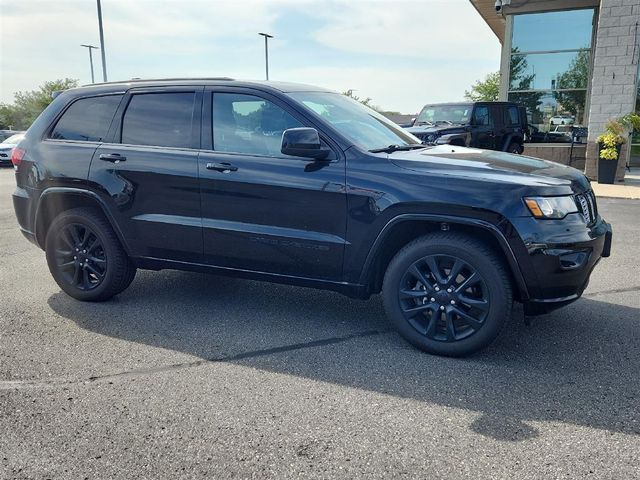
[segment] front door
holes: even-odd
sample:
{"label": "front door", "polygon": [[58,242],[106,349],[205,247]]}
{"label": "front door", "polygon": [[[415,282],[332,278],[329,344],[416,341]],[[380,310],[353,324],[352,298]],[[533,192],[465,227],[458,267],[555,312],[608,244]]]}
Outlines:
{"label": "front door", "polygon": [[198,170],[198,160],[202,88],[170,88],[159,89],[132,89],[121,104],[112,128],[110,141],[99,146],[92,159],[89,178],[116,219],[124,233],[133,256],[197,262],[202,261],[202,235]]}
{"label": "front door", "polygon": [[209,264],[228,268],[336,281],[341,279],[346,225],[345,163],[336,146],[332,148],[334,154],[326,161],[283,155],[280,151],[282,133],[285,129],[304,126],[314,127],[300,113],[275,97],[257,91],[219,87],[205,92],[203,108],[203,149],[199,157],[205,259]]}

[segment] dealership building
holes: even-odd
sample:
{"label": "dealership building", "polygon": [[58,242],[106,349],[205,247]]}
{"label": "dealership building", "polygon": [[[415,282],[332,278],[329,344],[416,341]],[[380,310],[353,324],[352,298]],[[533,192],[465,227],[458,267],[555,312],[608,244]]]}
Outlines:
{"label": "dealership building", "polygon": [[[530,143],[525,144],[525,154],[550,159],[582,168],[589,177],[595,179],[597,175],[597,146],[595,140],[603,131],[606,122],[630,112],[640,112],[639,68],[640,46],[640,0],[505,0],[498,13],[496,0],[469,0],[502,43],[500,100],[514,101],[526,107],[532,132]],[[618,167],[617,180],[623,180],[626,165],[640,166],[640,132],[623,147]],[[576,132],[583,134],[576,139]]]}

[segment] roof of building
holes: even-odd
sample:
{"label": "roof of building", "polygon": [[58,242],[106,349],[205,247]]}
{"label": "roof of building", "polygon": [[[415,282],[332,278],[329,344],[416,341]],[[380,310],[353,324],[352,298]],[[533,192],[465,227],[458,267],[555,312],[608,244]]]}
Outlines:
{"label": "roof of building", "polygon": [[504,16],[496,13],[495,0],[470,0],[471,3],[479,13],[487,24],[496,35],[502,44],[503,43],[505,34],[505,28],[506,22]]}
{"label": "roof of building", "polygon": [[504,41],[506,25],[505,15],[528,13],[535,13],[597,7],[600,3],[600,0],[514,0],[509,1],[503,0],[504,4],[501,13],[496,12],[496,0],[470,0],[471,3],[479,13],[487,24],[496,35],[502,44]]}

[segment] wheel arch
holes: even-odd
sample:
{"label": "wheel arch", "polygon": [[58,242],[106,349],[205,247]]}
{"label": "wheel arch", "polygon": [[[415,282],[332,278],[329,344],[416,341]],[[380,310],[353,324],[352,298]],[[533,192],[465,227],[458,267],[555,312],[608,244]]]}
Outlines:
{"label": "wheel arch", "polygon": [[507,136],[503,143],[502,150],[502,151],[506,151],[513,142],[520,144],[522,146],[524,142],[524,138],[518,134],[514,133],[512,133]]}
{"label": "wheel arch", "polygon": [[104,203],[96,193],[85,189],[65,187],[51,187],[43,191],[39,198],[36,209],[34,225],[34,234],[37,244],[40,248],[44,249],[47,232],[51,223],[56,216],[67,210],[80,207],[89,207],[94,208],[101,212],[114,230],[118,238],[126,253],[129,254],[130,252],[124,237],[113,217]]}
{"label": "wheel arch", "polygon": [[529,298],[528,289],[514,252],[504,234],[494,225],[484,220],[474,218],[449,216],[443,215],[404,214],[391,219],[378,235],[366,258],[359,283],[367,286],[369,293],[377,293],[381,290],[383,277],[389,263],[396,253],[404,246],[413,240],[431,232],[443,230],[458,232],[479,239],[492,248],[500,258],[504,260],[509,272],[514,289],[514,293],[517,300],[524,301]]}

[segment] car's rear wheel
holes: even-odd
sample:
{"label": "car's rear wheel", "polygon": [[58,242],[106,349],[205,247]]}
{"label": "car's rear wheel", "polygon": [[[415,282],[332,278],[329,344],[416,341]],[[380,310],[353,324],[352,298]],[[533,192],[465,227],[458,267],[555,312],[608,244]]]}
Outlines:
{"label": "car's rear wheel", "polygon": [[125,290],[135,277],[136,269],[124,250],[111,226],[101,213],[91,208],[78,208],[63,212],[55,218],[48,229],[45,248],[47,261],[51,274],[62,290],[74,298],[84,301],[104,301]]}
{"label": "car's rear wheel", "polygon": [[523,148],[521,144],[517,142],[511,142],[508,147],[507,150],[508,153],[519,154],[523,153]]}
{"label": "car's rear wheel", "polygon": [[502,262],[489,247],[469,237],[452,233],[435,233],[420,238],[405,246],[391,261],[386,272],[383,285],[384,304],[388,316],[400,334],[413,345],[429,353],[450,356],[464,356],[487,346],[495,339],[510,316],[512,305],[512,289],[508,274]]}

